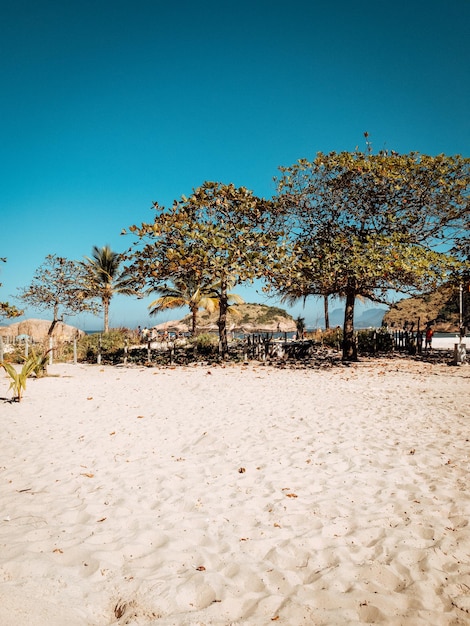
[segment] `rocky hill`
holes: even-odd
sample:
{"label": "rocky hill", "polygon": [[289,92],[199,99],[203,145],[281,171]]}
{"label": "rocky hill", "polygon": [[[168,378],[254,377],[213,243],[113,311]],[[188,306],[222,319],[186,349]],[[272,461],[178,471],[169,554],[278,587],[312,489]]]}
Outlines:
{"label": "rocky hill", "polygon": [[[48,331],[51,325],[51,321],[31,318],[20,322],[11,323],[9,326],[0,326],[0,336],[7,337],[27,336],[34,341],[39,342],[45,340],[48,335]],[[52,336],[60,341],[70,341],[75,337],[84,335],[84,332],[72,326],[60,322],[56,324]]]}
{"label": "rocky hill", "polygon": [[[227,329],[231,331],[252,333],[253,332],[293,332],[297,329],[294,319],[283,309],[276,307],[271,307],[261,304],[239,304],[230,307],[227,317]],[[204,332],[204,330],[211,331],[217,330],[218,311],[211,314],[205,311],[200,311],[198,315],[198,330]],[[187,316],[181,321],[189,326],[191,325],[191,316]]]}
{"label": "rocky hill", "polygon": [[[457,332],[459,328],[460,307],[459,302],[460,297],[458,287],[448,285],[444,285],[432,293],[403,299],[392,306],[384,316],[384,324],[402,328],[405,322],[414,322],[416,327],[419,318],[421,327],[425,326],[426,322],[433,322],[435,331],[446,332]],[[470,303],[470,295],[467,290],[463,295],[464,324],[469,325]]]}

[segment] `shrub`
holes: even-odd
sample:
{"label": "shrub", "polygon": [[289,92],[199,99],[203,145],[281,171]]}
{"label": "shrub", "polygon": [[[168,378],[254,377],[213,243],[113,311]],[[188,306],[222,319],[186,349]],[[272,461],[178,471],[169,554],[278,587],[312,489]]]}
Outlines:
{"label": "shrub", "polygon": [[18,342],[9,346],[8,352],[5,353],[5,358],[8,362],[13,363],[19,364],[24,362],[25,356],[25,344]]}
{"label": "shrub", "polygon": [[31,355],[26,361],[26,363],[32,362],[31,369],[31,373],[34,373],[37,378],[47,375],[47,364],[50,353],[52,349],[45,350],[42,354],[37,354],[32,346],[31,351]]}
{"label": "shrub", "polygon": [[79,340],[77,344],[77,356],[80,361],[96,362],[99,353],[101,353],[102,361],[112,363],[122,360],[126,343],[130,343],[134,338],[135,332],[121,327],[120,329],[113,329],[106,333],[96,333],[92,335],[86,335]]}
{"label": "shrub", "polygon": [[207,333],[201,333],[189,341],[193,345],[195,353],[206,356],[214,355],[218,354],[218,348],[219,350],[218,341],[218,336],[213,334]]}
{"label": "shrub", "polygon": [[387,331],[385,328],[374,330],[361,330],[357,332],[358,350],[361,354],[362,353],[389,352],[393,350],[393,338]]}
{"label": "shrub", "polygon": [[342,342],[343,338],[343,333],[342,328],[339,327],[335,328],[326,329],[321,335],[321,340],[323,344],[329,347],[337,349],[341,349]]}
{"label": "shrub", "polygon": [[287,313],[285,310],[278,307],[268,307],[264,305],[263,306],[266,310],[260,315],[256,321],[259,325],[275,321],[279,316],[284,317],[288,317]]}

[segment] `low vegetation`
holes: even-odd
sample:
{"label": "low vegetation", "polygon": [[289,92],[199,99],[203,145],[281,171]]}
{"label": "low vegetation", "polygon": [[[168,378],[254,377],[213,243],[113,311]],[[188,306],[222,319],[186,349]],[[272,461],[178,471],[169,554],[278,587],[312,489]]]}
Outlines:
{"label": "low vegetation", "polygon": [[40,355],[37,355],[33,349],[31,355],[24,359],[24,363],[19,371],[12,363],[6,362],[1,362],[0,365],[5,371],[11,380],[9,389],[13,390],[13,401],[17,401],[20,402],[24,391],[26,390],[27,379],[34,374],[37,377],[43,377],[46,373],[46,365],[48,356],[47,352]]}
{"label": "low vegetation", "polygon": [[190,340],[189,345],[193,347],[194,355],[207,356],[216,356],[218,353],[219,344],[217,336],[213,334],[209,333],[201,333],[195,337]]}
{"label": "low vegetation", "polygon": [[[99,333],[83,336],[77,343],[77,359],[83,362],[96,363],[100,354],[103,363],[115,363],[123,361],[125,348],[132,345],[140,342],[139,338],[136,332],[125,328],[112,329],[106,333]],[[71,347],[69,344],[69,352]]]}

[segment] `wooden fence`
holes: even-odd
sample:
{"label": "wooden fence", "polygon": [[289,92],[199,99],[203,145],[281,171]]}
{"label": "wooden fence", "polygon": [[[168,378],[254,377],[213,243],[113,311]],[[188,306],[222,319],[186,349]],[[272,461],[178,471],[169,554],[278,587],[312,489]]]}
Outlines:
{"label": "wooden fence", "polygon": [[[27,359],[33,349],[39,345],[43,348],[45,347],[45,342],[33,342],[29,337],[20,338],[13,336],[0,336],[0,363],[4,361],[5,357],[5,353],[9,352],[16,348],[21,347],[25,359]],[[49,365],[53,364],[59,345],[51,336],[48,341],[46,340],[47,349],[49,357]],[[77,364],[77,340],[73,339],[73,360],[74,364]]]}

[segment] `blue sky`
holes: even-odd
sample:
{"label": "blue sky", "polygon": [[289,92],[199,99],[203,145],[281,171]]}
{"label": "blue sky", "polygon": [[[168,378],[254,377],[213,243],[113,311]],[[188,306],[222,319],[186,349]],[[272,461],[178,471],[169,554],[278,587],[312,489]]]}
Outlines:
{"label": "blue sky", "polygon": [[[323,1],[301,0],[288,3],[277,0],[198,1],[120,0],[4,0],[0,12],[0,256],[9,260],[0,266],[0,299],[14,301],[18,288],[27,286],[48,253],[79,260],[91,253],[92,245],[108,245],[121,252],[133,241],[119,233],[129,225],[153,220],[152,200],[166,205],[208,180],[246,186],[260,196],[271,197],[278,166],[313,157],[317,151],[350,150],[364,146],[363,132],[368,130],[374,149],[388,148],[403,152],[470,154],[470,0]],[[114,326],[156,323],[176,317],[172,311],[149,320],[146,301],[117,297],[111,303],[110,322]],[[305,316],[308,326],[321,323],[321,303],[312,300],[287,310]],[[84,329],[100,328],[101,319],[83,315],[65,320]],[[248,301],[275,304],[254,288],[236,290]],[[49,318],[29,308],[24,316]]]}

